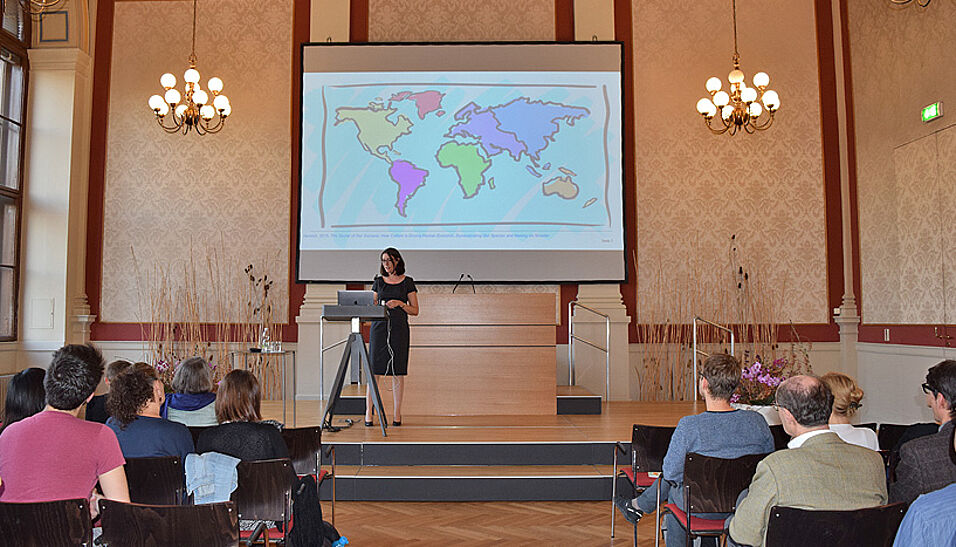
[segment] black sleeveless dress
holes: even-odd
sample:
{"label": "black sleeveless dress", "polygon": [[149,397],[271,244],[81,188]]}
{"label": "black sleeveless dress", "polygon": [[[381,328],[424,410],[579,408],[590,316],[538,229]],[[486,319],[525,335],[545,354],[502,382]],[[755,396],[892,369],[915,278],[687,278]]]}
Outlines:
{"label": "black sleeveless dress", "polygon": [[[407,370],[409,347],[409,333],[408,314],[399,307],[387,309],[388,321],[372,321],[371,326],[369,349],[372,370],[375,375],[390,375],[403,376],[407,375]],[[371,288],[376,294],[380,303],[393,299],[408,303],[408,294],[417,292],[413,279],[406,275],[402,282],[394,285],[385,282],[381,276],[375,277]]]}

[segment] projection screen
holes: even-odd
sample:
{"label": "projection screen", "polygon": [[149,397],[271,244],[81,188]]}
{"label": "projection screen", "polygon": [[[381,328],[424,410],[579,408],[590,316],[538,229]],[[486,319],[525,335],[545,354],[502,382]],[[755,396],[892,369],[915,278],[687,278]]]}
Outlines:
{"label": "projection screen", "polygon": [[622,45],[617,42],[580,43],[305,44],[302,57],[301,154],[297,279],[308,282],[368,282],[378,271],[379,252],[386,247],[397,247],[406,259],[409,275],[422,282],[456,282],[465,274],[478,283],[542,283],[620,281],[625,279],[623,200]]}

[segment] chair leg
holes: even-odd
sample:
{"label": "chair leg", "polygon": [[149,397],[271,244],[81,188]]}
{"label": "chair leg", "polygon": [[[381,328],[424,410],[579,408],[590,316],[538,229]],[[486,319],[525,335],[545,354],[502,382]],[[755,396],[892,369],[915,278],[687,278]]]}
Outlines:
{"label": "chair leg", "polygon": [[335,525],[335,509],[336,493],[336,489],[335,448],[332,444],[330,455],[331,455],[332,481],[332,494],[331,498],[332,522],[333,528]]}
{"label": "chair leg", "polygon": [[615,517],[616,509],[614,504],[616,497],[617,487],[617,447],[616,445],[612,447],[613,454],[612,473],[611,519],[611,523],[610,538],[613,539],[615,532]]}

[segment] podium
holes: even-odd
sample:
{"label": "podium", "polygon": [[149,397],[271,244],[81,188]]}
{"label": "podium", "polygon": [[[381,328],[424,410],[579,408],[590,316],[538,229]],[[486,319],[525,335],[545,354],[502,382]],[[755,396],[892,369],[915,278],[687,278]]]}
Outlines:
{"label": "podium", "polygon": [[364,371],[367,378],[372,379],[369,384],[372,392],[373,404],[378,413],[383,436],[387,436],[387,421],[378,387],[371,370],[369,357],[366,344],[361,333],[361,320],[387,320],[386,309],[382,306],[323,305],[322,320],[337,322],[349,321],[351,325],[351,331],[345,342],[345,348],[340,361],[323,416],[322,429],[337,432],[339,428],[332,425],[335,409],[340,399],[346,373],[353,353],[359,357],[357,361]]}

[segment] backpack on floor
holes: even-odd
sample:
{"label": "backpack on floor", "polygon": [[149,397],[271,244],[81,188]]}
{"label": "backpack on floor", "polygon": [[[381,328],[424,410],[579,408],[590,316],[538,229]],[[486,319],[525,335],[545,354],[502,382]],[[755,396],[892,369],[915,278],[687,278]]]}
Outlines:
{"label": "backpack on floor", "polygon": [[298,479],[293,492],[293,523],[287,538],[287,544],[293,547],[301,547],[321,545],[324,547],[329,546],[340,539],[340,535],[331,524],[323,520],[315,477],[311,475],[306,475]]}

